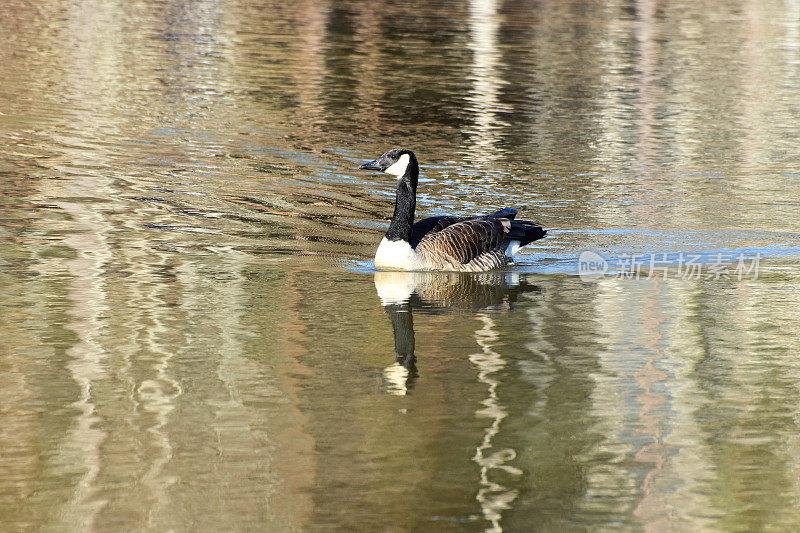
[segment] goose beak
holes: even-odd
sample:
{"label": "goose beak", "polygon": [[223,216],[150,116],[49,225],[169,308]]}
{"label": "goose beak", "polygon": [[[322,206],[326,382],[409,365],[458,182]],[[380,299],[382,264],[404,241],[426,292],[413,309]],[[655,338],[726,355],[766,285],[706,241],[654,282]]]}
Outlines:
{"label": "goose beak", "polygon": [[366,163],[362,164],[357,168],[367,170],[381,171],[382,169],[381,167],[377,165],[377,158],[376,160]]}

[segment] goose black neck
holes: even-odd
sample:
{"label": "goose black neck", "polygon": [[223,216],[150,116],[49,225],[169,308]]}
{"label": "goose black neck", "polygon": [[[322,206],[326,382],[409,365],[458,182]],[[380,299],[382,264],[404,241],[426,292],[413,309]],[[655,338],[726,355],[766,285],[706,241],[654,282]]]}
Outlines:
{"label": "goose black neck", "polygon": [[386,238],[391,241],[403,240],[407,242],[411,242],[412,228],[415,213],[416,199],[416,192],[418,173],[416,162],[412,161],[405,174],[398,182],[395,207],[393,216],[389,227],[386,233]]}

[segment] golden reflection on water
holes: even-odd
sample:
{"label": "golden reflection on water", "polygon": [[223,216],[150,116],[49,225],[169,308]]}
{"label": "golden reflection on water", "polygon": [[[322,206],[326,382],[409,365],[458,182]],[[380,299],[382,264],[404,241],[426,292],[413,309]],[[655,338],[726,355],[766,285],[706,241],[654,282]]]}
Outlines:
{"label": "golden reflection on water", "polygon": [[[783,435],[757,432],[766,440],[748,442],[747,434],[753,432],[752,424],[761,425],[753,416],[777,417],[784,408],[796,413],[797,390],[778,393],[772,380],[785,373],[797,376],[792,354],[798,352],[796,313],[790,312],[781,327],[756,302],[773,291],[759,284],[721,287],[670,280],[647,280],[633,286],[616,282],[600,282],[600,314],[608,319],[602,323],[605,348],[599,355],[602,366],[594,410],[604,421],[603,433],[616,436],[614,449],[607,450],[621,458],[628,455],[639,467],[620,462],[620,469],[592,474],[592,484],[600,488],[617,485],[624,491],[636,487],[642,494],[632,511],[638,522],[655,529],[701,523],[714,528],[715,516],[730,516],[730,524],[747,522],[752,528],[770,515],[782,493],[787,489],[780,474],[774,479],[765,470],[759,474],[770,488],[760,495],[758,505],[744,502],[750,481],[740,478],[742,493],[731,492],[727,498],[708,498],[709,487],[717,483],[729,484],[737,468],[726,455],[756,444],[773,461],[796,464],[796,457],[781,442],[794,432],[795,422],[782,429]],[[763,329],[783,332],[778,343],[763,338]],[[666,489],[677,483],[699,498],[691,502],[686,491]],[[766,405],[759,406],[759,396],[772,389]],[[755,360],[764,372],[750,373]],[[794,509],[784,519],[791,522],[797,519]],[[715,448],[721,440],[727,441],[724,452]],[[718,402],[720,393],[725,394],[724,409]],[[783,395],[789,393],[788,403],[780,407]],[[613,399],[617,408],[610,409],[609,399]],[[757,386],[745,385],[755,377]]]}
{"label": "golden reflection on water", "polygon": [[498,112],[510,110],[499,101],[499,92],[503,83],[497,71],[501,55],[498,45],[498,32],[500,28],[498,20],[498,3],[494,0],[472,0],[469,4],[470,13],[469,22],[471,40],[469,46],[473,53],[473,61],[471,66],[473,86],[468,99],[471,105],[470,110],[475,118],[474,131],[470,131],[472,139],[472,160],[479,164],[484,172],[492,169],[492,162],[498,158],[496,145],[499,139],[499,133],[506,124],[498,119]]}
{"label": "golden reflection on water", "polygon": [[485,327],[475,332],[476,341],[481,349],[480,353],[471,354],[469,358],[478,370],[477,379],[487,385],[488,397],[481,402],[483,407],[476,412],[476,416],[491,419],[491,424],[487,427],[473,459],[480,467],[480,486],[476,498],[481,506],[483,515],[491,525],[486,531],[498,532],[503,530],[501,526],[502,511],[509,508],[518,495],[518,490],[511,489],[491,479],[494,471],[500,470],[516,476],[522,475],[522,471],[508,463],[516,459],[516,452],[511,447],[493,451],[493,438],[499,433],[501,423],[508,414],[499,402],[497,391],[500,382],[491,376],[505,367],[505,362],[500,354],[492,349],[492,343],[498,339],[498,335],[493,330],[493,319],[486,315],[478,315]]}
{"label": "golden reflection on water", "polygon": [[[108,310],[102,271],[104,265],[110,258],[106,235],[93,229],[104,225],[102,217],[85,204],[62,202],[58,206],[71,216],[79,233],[65,236],[63,244],[79,252],[76,258],[68,260],[65,271],[71,281],[67,287],[66,297],[71,303],[68,313],[71,319],[65,326],[76,334],[78,340],[65,353],[71,359],[66,366],[71,373],[79,392],[78,399],[68,407],[79,411],[61,444],[57,445],[58,455],[54,460],[56,468],[81,473],[70,498],[55,515],[66,524],[84,529],[92,528],[97,515],[106,503],[100,494],[97,479],[101,466],[101,447],[108,435],[100,426],[101,419],[92,392],[93,384],[107,380],[105,361],[107,354],[100,339],[102,325],[100,319]],[[98,183],[100,189],[104,184]]]}
{"label": "golden reflection on water", "polygon": [[[369,2],[11,2],[0,5],[0,75],[0,414],[0,521],[5,529],[130,530],[510,530],[582,528],[797,530],[800,469],[799,314],[796,131],[800,3],[793,0],[724,5],[717,2],[430,2],[404,5]],[[471,276],[365,272],[345,266],[370,258],[392,206],[392,182],[355,173],[357,162],[399,143],[424,155],[420,214],[519,206],[554,231],[511,272]],[[743,250],[766,253],[763,276],[743,280],[613,279],[587,284],[573,276],[575,250],[584,246],[614,253]]]}

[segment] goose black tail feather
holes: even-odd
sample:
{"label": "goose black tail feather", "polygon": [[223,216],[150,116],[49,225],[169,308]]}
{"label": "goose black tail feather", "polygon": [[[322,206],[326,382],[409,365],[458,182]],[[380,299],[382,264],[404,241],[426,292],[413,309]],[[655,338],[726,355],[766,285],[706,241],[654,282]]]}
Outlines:
{"label": "goose black tail feather", "polygon": [[539,225],[533,222],[524,220],[513,220],[510,228],[505,237],[507,241],[516,240],[520,241],[520,246],[525,246],[531,242],[544,238],[547,232]]}

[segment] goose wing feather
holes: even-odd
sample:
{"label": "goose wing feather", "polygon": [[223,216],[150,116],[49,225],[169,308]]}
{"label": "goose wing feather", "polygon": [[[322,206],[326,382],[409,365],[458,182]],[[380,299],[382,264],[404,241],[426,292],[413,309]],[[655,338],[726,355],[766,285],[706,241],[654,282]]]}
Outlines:
{"label": "goose wing feather", "polygon": [[463,221],[472,219],[473,217],[441,216],[434,216],[422,219],[413,224],[412,229],[412,234],[411,243],[412,247],[416,247],[420,240],[429,235],[440,231],[452,225]]}
{"label": "goose wing feather", "polygon": [[511,225],[511,221],[506,218],[496,218],[488,217],[473,218],[454,223],[439,231],[426,233],[419,242],[417,249],[435,262],[445,264],[466,264],[484,254],[497,251],[501,249],[507,233]]}
{"label": "goose wing feather", "polygon": [[426,236],[441,231],[450,226],[458,223],[478,219],[485,220],[501,218],[505,218],[509,220],[513,220],[518,210],[511,208],[504,208],[487,215],[462,217],[454,216],[435,216],[422,219],[413,224],[411,245],[414,247]]}

